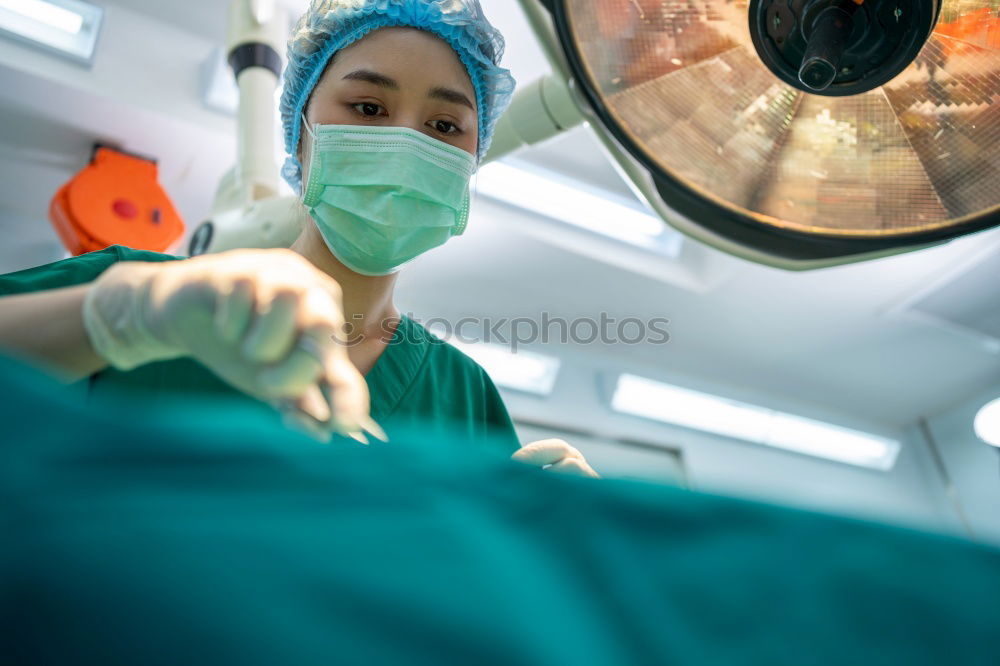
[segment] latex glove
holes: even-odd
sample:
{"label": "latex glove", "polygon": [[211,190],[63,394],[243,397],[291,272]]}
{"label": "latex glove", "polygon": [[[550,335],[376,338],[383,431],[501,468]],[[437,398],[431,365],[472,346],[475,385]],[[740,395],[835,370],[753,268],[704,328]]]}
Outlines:
{"label": "latex glove", "polygon": [[339,284],[295,252],[283,249],[257,250],[243,249],[170,262],[119,262],[103,273],[92,285],[84,301],[84,323],[95,351],[116,368],[127,370],[149,362],[185,356],[193,357],[234,387],[294,415],[293,420],[317,433],[330,428],[364,441],[363,429],[383,439],[385,433],[369,418],[369,396],[364,378],[349,360],[343,340],[344,325]]}
{"label": "latex glove", "polygon": [[590,466],[580,452],[561,439],[547,439],[530,443],[524,446],[512,455],[512,460],[518,461],[542,467],[553,471],[594,478],[601,478]]}

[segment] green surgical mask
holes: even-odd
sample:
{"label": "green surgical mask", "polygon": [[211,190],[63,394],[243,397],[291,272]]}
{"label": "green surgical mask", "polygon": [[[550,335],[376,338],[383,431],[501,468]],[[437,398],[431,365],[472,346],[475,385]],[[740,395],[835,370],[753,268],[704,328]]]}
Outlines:
{"label": "green surgical mask", "polygon": [[317,125],[314,131],[306,124],[313,141],[311,162],[302,198],[332,254],[351,270],[364,275],[388,275],[423,253],[443,244],[451,237],[464,231],[469,215],[469,184],[477,163],[471,154],[408,128],[372,126]]}

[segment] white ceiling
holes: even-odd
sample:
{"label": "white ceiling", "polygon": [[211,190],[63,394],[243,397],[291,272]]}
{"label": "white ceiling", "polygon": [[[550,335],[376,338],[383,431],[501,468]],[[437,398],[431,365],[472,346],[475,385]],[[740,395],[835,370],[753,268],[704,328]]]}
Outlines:
{"label": "white ceiling", "polygon": [[[601,253],[579,251],[567,233],[565,243],[532,232],[546,222],[480,199],[467,234],[418,261],[404,273],[399,292],[399,305],[425,320],[433,316],[538,317],[543,310],[553,317],[668,317],[672,339],[667,345],[549,345],[546,351],[608,370],[623,369],[783,409],[801,404],[803,413],[841,415],[847,420],[892,429],[948,407],[1000,381],[1000,356],[975,341],[922,322],[887,314],[942,275],[972,262],[987,249],[1000,245],[996,230],[926,251],[868,263],[807,273],[791,273],[749,264],[689,242],[681,267],[698,275],[702,286],[692,289],[665,272],[629,270],[630,257],[611,244]],[[0,272],[59,258],[62,250],[46,219],[47,204],[55,190],[88,161],[91,143],[101,138],[159,159],[161,180],[191,227],[207,213],[218,179],[234,160],[233,120],[200,106],[198,66],[224,38],[226,0],[118,0],[110,6],[94,69],[86,70],[0,39],[0,221],[5,241],[0,248]],[[607,189],[627,191],[585,128],[534,151],[528,158]],[[522,83],[548,71],[542,55],[513,0],[482,0],[488,15],[507,34],[508,65]]]}

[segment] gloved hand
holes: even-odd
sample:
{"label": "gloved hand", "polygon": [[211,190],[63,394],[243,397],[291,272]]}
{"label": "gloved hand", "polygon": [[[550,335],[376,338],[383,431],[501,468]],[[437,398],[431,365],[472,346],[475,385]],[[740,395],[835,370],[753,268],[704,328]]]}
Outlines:
{"label": "gloved hand", "polygon": [[600,478],[599,474],[590,467],[581,452],[560,439],[547,439],[533,442],[524,446],[512,455],[511,459],[558,472],[594,478]]}
{"label": "gloved hand", "polygon": [[384,439],[384,432],[369,418],[369,397],[365,380],[348,358],[343,340],[344,324],[338,282],[289,249],[239,250],[162,263],[120,262],[108,269],[92,284],[84,302],[83,319],[94,350],[116,368],[126,370],[154,361],[190,355],[239,390],[272,404],[315,432],[330,428],[364,441],[362,429]]}

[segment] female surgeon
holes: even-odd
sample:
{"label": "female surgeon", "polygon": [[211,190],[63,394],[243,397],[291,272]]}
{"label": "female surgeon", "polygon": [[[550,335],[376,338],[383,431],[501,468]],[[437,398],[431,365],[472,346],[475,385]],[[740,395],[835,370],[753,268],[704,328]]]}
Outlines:
{"label": "female surgeon", "polygon": [[191,399],[207,394],[237,395],[266,405],[324,438],[333,430],[367,442],[364,432],[384,439],[383,426],[417,429],[427,441],[456,435],[477,445],[504,447],[516,460],[556,470],[596,477],[580,453],[561,440],[544,440],[520,448],[510,418],[492,381],[473,360],[431,336],[421,325],[398,312],[392,300],[399,267],[463,231],[469,217],[469,182],[490,144],[494,125],[509,103],[515,82],[499,64],[505,42],[484,16],[478,0],[314,0],[290,37],[281,110],[288,156],[282,175],[299,193],[308,222],[291,249],[238,250],[186,259],[119,246],[0,277],[0,347],[42,363],[71,380],[89,378],[89,395],[140,394],[147,401],[172,394]]}

